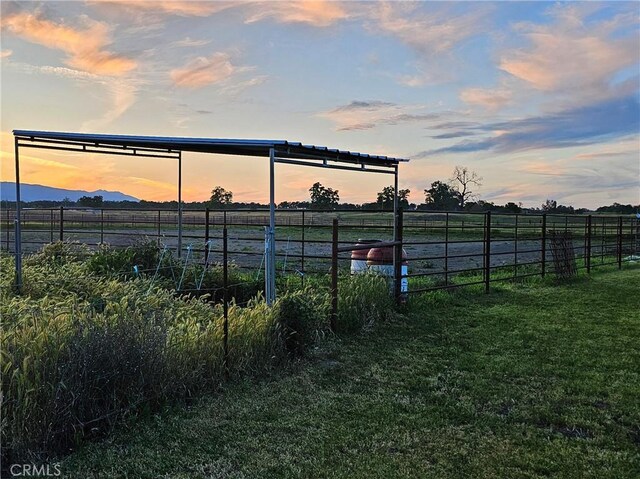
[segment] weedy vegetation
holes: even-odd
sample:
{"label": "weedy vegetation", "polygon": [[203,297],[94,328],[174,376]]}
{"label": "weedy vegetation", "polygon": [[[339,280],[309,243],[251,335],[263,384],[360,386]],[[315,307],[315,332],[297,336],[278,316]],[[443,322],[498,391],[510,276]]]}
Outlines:
{"label": "weedy vegetation", "polygon": [[[78,244],[56,243],[25,259],[23,272],[24,282],[22,294],[17,295],[13,289],[13,258],[1,257],[0,295],[2,374],[2,464],[40,460],[70,452],[86,438],[103,436],[128,417],[160,410],[168,405],[189,401],[204,392],[217,390],[227,377],[258,376],[271,372],[283,363],[303,355],[328,333],[329,294],[324,281],[288,282],[275,307],[267,307],[255,279],[232,269],[230,283],[245,284],[245,289],[232,289],[228,315],[228,356],[225,363],[223,343],[223,309],[221,299],[221,268],[215,266],[203,274],[201,265],[191,265],[185,274],[186,292],[176,292],[173,274],[176,260],[158,250],[155,245],[143,244],[122,250],[104,248],[93,254]],[[382,318],[380,308],[390,307],[385,281],[376,277],[348,278],[352,289],[368,293],[374,304],[364,307],[358,295],[343,294],[340,299],[345,311],[338,319],[342,331]],[[188,282],[202,280],[200,289],[190,288]]]}

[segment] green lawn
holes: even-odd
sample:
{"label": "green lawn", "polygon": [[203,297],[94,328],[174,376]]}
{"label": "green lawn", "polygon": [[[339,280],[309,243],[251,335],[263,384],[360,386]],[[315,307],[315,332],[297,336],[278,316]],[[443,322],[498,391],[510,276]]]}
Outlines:
{"label": "green lawn", "polygon": [[188,410],[168,412],[158,417],[134,421],[103,442],[88,445],[61,464],[65,477],[197,478],[342,477],[349,478],[442,477],[540,477],[611,478],[640,477],[640,270],[636,267],[620,272],[599,273],[566,286],[537,285],[497,286],[491,295],[466,293],[433,295],[393,322],[378,324],[366,333],[327,343],[311,358],[266,380],[232,383],[215,397],[206,397]]}

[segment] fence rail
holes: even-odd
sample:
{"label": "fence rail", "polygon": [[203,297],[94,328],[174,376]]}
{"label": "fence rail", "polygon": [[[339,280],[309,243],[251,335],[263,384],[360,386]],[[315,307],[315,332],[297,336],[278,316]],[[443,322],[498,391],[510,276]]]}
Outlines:
{"label": "fence rail", "polygon": [[[482,284],[488,292],[492,282],[555,274],[555,269],[549,235],[561,232],[570,236],[577,267],[588,272],[597,267],[611,264],[621,266],[624,261],[640,251],[640,221],[632,216],[526,214],[408,211],[400,214],[394,221],[400,221],[399,238],[409,257],[409,272],[401,277],[409,280],[409,293]],[[392,212],[340,210],[334,211],[278,210],[276,216],[276,253],[278,274],[298,274],[302,280],[309,274],[329,274],[335,255],[339,270],[347,270],[351,254],[344,249],[362,239],[393,242],[394,218]],[[178,213],[172,210],[103,209],[61,207],[50,209],[24,208],[21,213],[23,252],[33,252],[45,244],[60,240],[76,241],[95,247],[107,243],[116,247],[129,245],[137,241],[151,240],[174,250],[178,244]],[[239,268],[258,271],[264,266],[264,227],[269,225],[268,210],[222,210],[205,209],[183,211],[183,247],[189,248],[191,256],[204,263],[230,263]],[[14,210],[4,209],[0,211],[0,243],[4,251],[14,252]],[[335,220],[340,233],[337,237],[333,233]]]}

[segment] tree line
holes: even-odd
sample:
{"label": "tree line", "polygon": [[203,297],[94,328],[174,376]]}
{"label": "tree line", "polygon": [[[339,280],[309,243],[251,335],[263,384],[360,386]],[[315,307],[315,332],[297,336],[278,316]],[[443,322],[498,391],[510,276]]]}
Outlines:
{"label": "tree line", "polygon": [[[488,211],[509,213],[538,212],[561,214],[583,214],[593,210],[559,204],[556,200],[548,199],[537,208],[524,208],[521,203],[508,202],[502,205],[480,199],[474,190],[482,185],[483,178],[473,171],[464,166],[456,166],[447,182],[438,180],[431,183],[430,187],[423,190],[424,201],[420,203],[410,202],[411,189],[398,189],[398,206],[405,210],[484,212]],[[375,201],[358,204],[340,202],[339,191],[316,182],[309,189],[309,200],[301,201],[283,201],[276,206],[282,209],[302,209],[323,210],[330,209],[363,210],[393,210],[395,191],[393,186],[384,187],[377,195]],[[66,199],[61,202],[47,201],[22,202],[25,206],[47,208],[62,206],[127,208],[177,208],[177,201],[105,201],[102,196],[83,196],[75,202]],[[233,193],[221,186],[216,186],[212,189],[210,198],[206,201],[183,203],[187,208],[242,209],[255,209],[268,207],[268,205],[255,202],[233,202]],[[611,205],[599,207],[594,211],[600,213],[633,214],[640,212],[640,205],[622,204],[615,202]],[[15,202],[2,201],[2,208],[14,206]]]}

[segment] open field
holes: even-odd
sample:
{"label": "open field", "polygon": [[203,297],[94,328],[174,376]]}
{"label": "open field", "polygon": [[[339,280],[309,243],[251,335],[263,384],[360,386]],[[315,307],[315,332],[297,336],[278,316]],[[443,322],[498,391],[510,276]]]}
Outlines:
{"label": "open field", "polygon": [[492,295],[437,292],[416,299],[405,315],[376,325],[363,334],[326,343],[308,359],[263,381],[248,380],[224,386],[224,393],[203,399],[187,411],[166,413],[125,427],[105,442],[88,445],[62,462],[64,477],[210,478],[329,477],[369,478],[410,477],[499,477],[634,478],[640,476],[640,410],[637,400],[640,389],[639,315],[640,268],[631,264],[622,271],[608,271],[561,286],[537,281],[535,285],[498,285]]}

